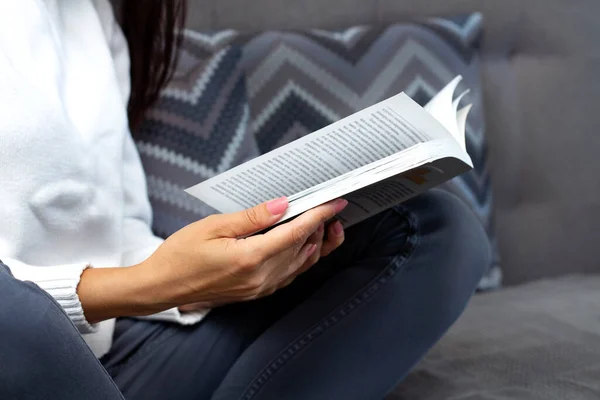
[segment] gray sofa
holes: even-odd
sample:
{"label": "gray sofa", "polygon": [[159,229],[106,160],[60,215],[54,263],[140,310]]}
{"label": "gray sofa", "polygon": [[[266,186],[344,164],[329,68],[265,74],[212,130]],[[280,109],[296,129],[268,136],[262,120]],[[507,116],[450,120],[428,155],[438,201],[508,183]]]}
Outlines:
{"label": "gray sofa", "polygon": [[600,102],[600,20],[600,2],[593,0],[370,0],[252,0],[252,7],[244,0],[190,0],[189,28],[201,30],[229,28],[248,30],[263,30],[269,28],[333,28],[358,24],[400,21],[415,17],[436,16],[475,11],[483,12],[486,28],[483,55],[486,119],[492,163],[496,221],[503,266],[505,289],[477,295],[461,319],[389,398],[398,399],[600,399],[600,275],[600,235],[597,228],[600,224],[600,160],[596,152],[600,149],[600,113],[597,109]]}

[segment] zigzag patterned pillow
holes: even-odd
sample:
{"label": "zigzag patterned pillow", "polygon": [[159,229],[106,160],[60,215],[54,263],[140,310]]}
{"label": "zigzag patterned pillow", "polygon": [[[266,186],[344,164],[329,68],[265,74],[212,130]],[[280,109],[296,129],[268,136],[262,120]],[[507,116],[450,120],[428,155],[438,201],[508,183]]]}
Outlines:
{"label": "zigzag patterned pillow", "polygon": [[238,46],[228,44],[230,38],[236,36],[233,32],[223,32],[213,35],[203,35],[187,30],[183,41],[179,62],[174,77],[157,102],[148,113],[136,137],[136,142],[146,174],[149,196],[154,215],[153,230],[159,236],[166,237],[189,223],[215,213],[215,210],[201,203],[182,190],[259,155],[256,143],[247,129],[249,116],[244,73],[242,67],[242,49]]}
{"label": "zigzag patterned pillow", "polygon": [[421,104],[425,103],[458,73],[464,76],[463,86],[472,90],[464,101],[474,104],[467,125],[467,147],[475,166],[474,170],[455,179],[444,186],[464,200],[476,214],[487,231],[494,250],[493,261],[480,285],[480,290],[500,286],[501,275],[494,231],[490,177],[488,169],[478,50],[478,45],[482,32],[482,18],[479,13],[451,18],[438,18],[416,23],[396,24],[383,27],[358,26],[338,31],[271,31],[255,34],[245,38],[244,59],[251,115],[251,129],[262,154],[372,104],[403,91]]}

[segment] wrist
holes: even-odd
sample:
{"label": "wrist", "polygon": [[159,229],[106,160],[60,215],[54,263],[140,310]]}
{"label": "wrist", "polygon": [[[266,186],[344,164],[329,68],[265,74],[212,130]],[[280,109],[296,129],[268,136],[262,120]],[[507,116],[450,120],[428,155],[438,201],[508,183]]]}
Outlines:
{"label": "wrist", "polygon": [[149,277],[144,274],[144,270],[138,266],[130,267],[108,268],[88,268],[82,273],[81,278],[77,291],[86,319],[91,323],[96,323],[100,321],[120,317],[149,315],[170,308],[157,301],[161,297],[153,296],[156,286]]}

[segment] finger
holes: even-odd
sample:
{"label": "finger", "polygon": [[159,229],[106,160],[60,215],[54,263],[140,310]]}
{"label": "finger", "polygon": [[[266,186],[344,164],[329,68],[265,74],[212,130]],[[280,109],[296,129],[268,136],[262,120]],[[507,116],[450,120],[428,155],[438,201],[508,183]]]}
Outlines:
{"label": "finger", "polygon": [[308,260],[317,252],[318,246],[315,244],[307,243],[302,249],[300,255],[300,259],[295,260],[294,266],[290,267],[290,275],[285,278],[277,285],[264,293],[264,296],[268,296],[272,294],[278,290],[283,288],[287,286],[293,282],[297,276],[301,274],[303,269],[307,269],[305,265],[310,265]]}
{"label": "finger", "polygon": [[277,286],[275,287],[273,287],[266,291],[260,294],[258,298],[260,298],[267,297],[272,295],[281,287]]}
{"label": "finger", "polygon": [[282,289],[288,286],[295,280],[298,275],[298,274],[291,276],[284,281],[278,286],[278,290],[281,289]]}
{"label": "finger", "polygon": [[311,257],[315,254],[318,247],[316,244],[306,244],[302,249],[299,255],[298,264],[298,268],[289,277],[294,277],[298,275],[299,271],[303,269],[303,268],[309,261]]}
{"label": "finger", "polygon": [[239,212],[227,214],[217,215],[211,218],[211,226],[207,229],[216,237],[222,237],[237,238],[249,235],[258,232],[271,226],[279,220],[285,212],[289,205],[286,197],[282,197]]}
{"label": "finger", "polygon": [[300,275],[306,272],[307,271],[318,262],[318,260],[320,257],[317,250],[316,250],[310,258],[296,271],[295,272],[293,276],[295,278]]}
{"label": "finger", "polygon": [[286,249],[295,248],[295,254],[299,254],[299,251],[311,235],[316,232],[320,224],[326,222],[344,209],[348,203],[346,200],[340,199],[321,205],[300,215],[291,221],[278,226],[263,235],[257,235],[246,239],[250,247],[256,249],[262,253],[267,259],[272,257]]}
{"label": "finger", "polygon": [[311,243],[315,244],[319,247],[319,249],[322,244],[324,235],[325,228],[325,224],[321,223],[315,232],[307,239],[306,243]]}
{"label": "finger", "polygon": [[323,243],[322,239],[317,246],[314,252],[307,259],[300,268],[299,268],[292,274],[291,278],[294,279],[298,276],[302,274],[318,263],[318,262],[321,257],[321,250]]}
{"label": "finger", "polygon": [[344,242],[345,236],[344,230],[342,225],[338,220],[328,227],[328,236],[321,249],[320,256],[324,257],[328,255],[337,248]]}
{"label": "finger", "polygon": [[311,237],[313,241],[308,240],[310,242],[316,244],[317,248],[311,257],[307,261],[308,264],[313,265],[318,261],[321,255],[321,250],[323,245],[323,241],[325,229],[325,224],[323,223],[319,225],[317,230]]}
{"label": "finger", "polygon": [[321,241],[324,235],[325,229],[325,223],[321,223],[317,231],[317,232],[320,236],[320,239]]}
{"label": "finger", "polygon": [[204,311],[208,309],[209,308],[207,304],[208,303],[202,303],[198,302],[200,303],[193,303],[181,306],[178,307],[179,311],[184,313],[189,312],[195,312]]}

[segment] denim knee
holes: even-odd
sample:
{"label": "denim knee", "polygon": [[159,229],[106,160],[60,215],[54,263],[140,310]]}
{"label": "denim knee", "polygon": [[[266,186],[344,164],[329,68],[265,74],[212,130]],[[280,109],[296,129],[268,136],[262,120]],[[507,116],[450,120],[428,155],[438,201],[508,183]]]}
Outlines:
{"label": "denim knee", "polygon": [[50,296],[32,282],[21,281],[13,277],[9,269],[0,262],[0,301],[2,305],[0,309],[0,336],[6,339],[14,339],[19,338],[19,342],[28,342],[27,350],[33,352],[38,351],[42,352],[47,350],[46,346],[52,343],[52,336],[59,333],[50,328],[58,324],[62,318],[69,324],[70,322],[60,308]]}
{"label": "denim knee", "polygon": [[0,352],[2,359],[0,366],[0,392],[6,398],[35,399],[43,398],[78,399],[123,399],[117,388],[60,306],[51,296],[32,282],[21,281],[13,277],[8,269],[0,261]]}
{"label": "denim knee", "polygon": [[470,208],[457,196],[447,191],[439,189],[434,189],[403,204],[397,211],[408,215],[416,221],[419,247],[424,256],[429,260],[427,268],[433,273],[433,269],[438,268],[441,275],[448,278],[448,284],[454,279],[460,279],[469,282],[474,288],[491,263],[491,246],[487,235],[480,221]]}

